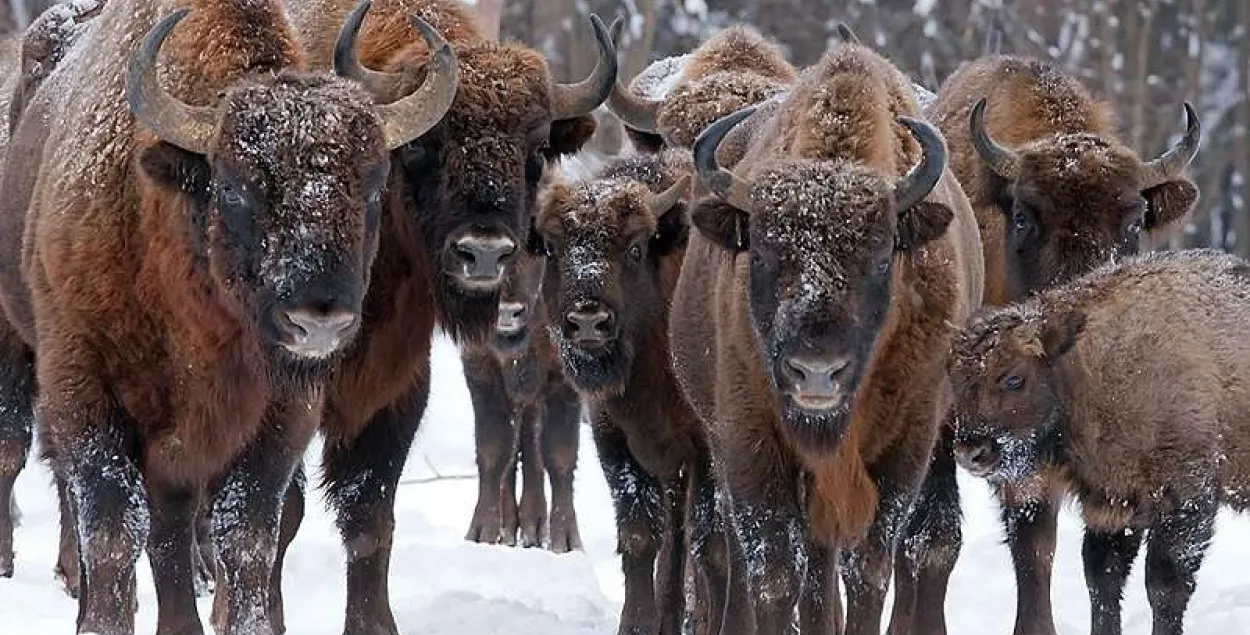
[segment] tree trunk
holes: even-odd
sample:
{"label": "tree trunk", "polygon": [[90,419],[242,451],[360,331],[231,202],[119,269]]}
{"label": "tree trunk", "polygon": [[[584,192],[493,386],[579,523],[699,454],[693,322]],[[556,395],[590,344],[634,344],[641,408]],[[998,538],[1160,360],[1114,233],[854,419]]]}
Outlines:
{"label": "tree trunk", "polygon": [[476,4],[477,12],[477,19],[483,35],[488,38],[494,40],[499,40],[502,6],[502,0],[477,0]]}
{"label": "tree trunk", "polygon": [[1240,178],[1240,184],[1232,186],[1240,189],[1240,205],[1234,210],[1237,228],[1235,253],[1244,257],[1250,255],[1250,35],[1245,30],[1250,27],[1250,2],[1240,0],[1237,4],[1237,24],[1240,25],[1241,35],[1238,47],[1238,61],[1240,112],[1240,126],[1236,126],[1235,153],[1235,168]]}

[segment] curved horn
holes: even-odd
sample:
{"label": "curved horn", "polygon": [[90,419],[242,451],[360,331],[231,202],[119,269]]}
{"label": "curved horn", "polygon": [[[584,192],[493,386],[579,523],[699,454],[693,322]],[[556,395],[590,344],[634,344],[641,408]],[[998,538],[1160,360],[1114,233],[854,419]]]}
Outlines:
{"label": "curved horn", "polygon": [[402,96],[403,77],[401,73],[379,72],[366,67],[359,61],[356,51],[357,38],[365,16],[371,7],[371,0],[363,0],[358,2],[349,14],[340,30],[336,40],[333,62],[335,72],[340,76],[354,80],[372,94],[378,103],[392,103]]}
{"label": "curved horn", "polygon": [[940,133],[931,124],[909,117],[900,117],[898,121],[908,128],[923,150],[921,160],[895,186],[895,201],[899,211],[906,210],[919,202],[932,191],[942,176],[945,169],[947,152],[946,145]]}
{"label": "curved horn", "polygon": [[648,198],[647,206],[653,216],[659,218],[684,198],[688,192],[692,178],[687,174],[681,177],[671,186],[658,194],[654,194]]}
{"label": "curved horn", "polygon": [[[632,129],[652,134],[656,133],[658,111],[664,100],[654,100],[631,93],[618,77],[605,103],[607,107],[623,124]],[[624,23],[622,18],[618,17],[609,28],[613,45],[619,50],[620,40]]]}
{"label": "curved horn", "polygon": [[732,128],[755,112],[758,106],[752,105],[724,117],[709,126],[697,138],[693,146],[694,161],[699,179],[719,198],[742,210],[748,210],[750,206],[750,185],[731,171],[720,167],[715,156],[719,144]]}
{"label": "curved horn", "polygon": [[592,14],[590,18],[599,49],[599,59],[589,76],[579,82],[571,84],[553,84],[551,101],[554,120],[570,119],[589,114],[609,97],[615,85],[618,68],[618,62],[616,52],[607,29],[599,17]]}
{"label": "curved horn", "polygon": [[1194,108],[1189,102],[1184,102],[1187,125],[1185,134],[1172,148],[1156,159],[1144,164],[1141,168],[1141,175],[1144,190],[1154,187],[1172,179],[1179,175],[1190,163],[1197,153],[1201,139],[1201,124]]}
{"label": "curved horn", "polygon": [[970,123],[972,142],[980,157],[994,173],[1006,179],[1015,180],[1019,175],[1019,157],[1014,151],[1000,145],[989,136],[984,124],[984,113],[987,103],[986,98],[981,98],[974,106],[970,115]]}
{"label": "curved horn", "polygon": [[158,22],[148,33],[130,60],[126,78],[126,96],[129,107],[136,119],[163,140],[185,150],[207,155],[216,127],[215,108],[186,104],[165,91],[160,82],[156,64],[161,46],[175,27],[191,10],[184,7]]}
{"label": "curved horn", "polygon": [[836,27],[837,33],[844,43],[862,45],[862,43],[846,23],[839,22]]}

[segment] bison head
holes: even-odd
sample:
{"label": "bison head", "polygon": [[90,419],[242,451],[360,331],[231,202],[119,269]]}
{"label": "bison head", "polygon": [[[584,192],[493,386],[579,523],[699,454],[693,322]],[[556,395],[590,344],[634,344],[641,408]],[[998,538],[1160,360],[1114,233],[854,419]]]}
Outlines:
{"label": "bison head", "polygon": [[[553,83],[544,59],[533,50],[516,45],[485,42],[463,45],[456,50],[463,78],[450,112],[434,130],[397,151],[394,161],[402,176],[405,203],[414,216],[424,244],[425,264],[434,275],[436,302],[443,327],[454,336],[484,336],[495,321],[499,293],[508,263],[514,259],[529,223],[546,160],[577,152],[596,130],[592,111],[607,98],[616,77],[617,59],[606,28],[597,17],[591,18],[599,48],[599,60],[591,74],[578,84]],[[428,72],[426,65],[409,65],[384,73],[363,67],[355,55],[355,41],[369,3],[363,1],[351,15],[339,38],[334,59],[337,70],[364,83],[383,102]]]}
{"label": "bison head", "polygon": [[667,329],[667,305],[685,244],[686,228],[684,199],[691,182],[686,175],[658,194],[638,180],[620,176],[579,184],[553,186],[544,197],[535,225],[536,242],[547,255],[547,268],[543,288],[551,334],[559,347],[567,376],[580,391],[594,393],[619,392],[630,377],[638,350],[654,345]]}
{"label": "bison head", "polygon": [[509,268],[501,289],[495,332],[492,345],[496,351],[507,354],[515,354],[529,347],[531,330],[535,325],[541,325],[543,316],[536,314],[541,308],[539,300],[545,267],[545,258],[538,249],[520,249],[515,261]]}
{"label": "bison head", "polygon": [[944,173],[946,145],[932,126],[907,117],[899,120],[919,142],[924,156],[901,180],[864,166],[840,161],[782,159],[756,169],[751,183],[716,165],[716,146],[734,125],[755,111],[749,107],[715,123],[701,134],[693,149],[700,178],[718,198],[701,200],[692,212],[692,222],[706,238],[734,254],[750,254],[743,271],[751,324],[767,374],[772,380],[780,416],[800,438],[816,444],[837,444],[845,433],[852,402],[890,308],[895,259],[943,235],[953,216],[948,206],[923,200]]}
{"label": "bison head", "polygon": [[1074,345],[1083,325],[1081,314],[1043,317],[1033,303],[976,315],[954,341],[949,366],[954,395],[956,458],[971,474],[1000,481],[1018,481],[1026,479],[1055,456],[1063,414],[1061,395],[1062,386],[1053,367]]}
{"label": "bison head", "polygon": [[140,150],[137,166],[154,187],[181,196],[187,203],[188,236],[217,290],[272,347],[306,363],[324,359],[343,349],[359,329],[362,303],[378,241],[378,220],[389,167],[388,150],[408,143],[436,124],[448,107],[455,90],[457,73],[454,56],[429,25],[420,25],[436,54],[435,69],[415,93],[390,105],[375,108],[366,93],[343,79],[289,72],[242,81],[227,90],[216,106],[192,106],[167,93],[159,82],[156,62],[162,43],[189,10],[179,10],[152,28],[130,62],[126,85],[128,103],[135,117],[161,140]]}
{"label": "bison head", "polygon": [[1113,139],[1087,133],[1059,135],[1039,140],[1014,150],[998,145],[989,135],[984,122],[986,102],[983,98],[972,109],[970,119],[973,144],[985,167],[990,186],[1004,215],[1008,278],[1012,297],[1018,299],[1036,290],[1063,283],[1110,260],[1138,252],[1141,232],[1160,230],[1178,222],[1197,201],[1197,187],[1182,174],[1198,150],[1201,133],[1199,121],[1192,107],[1186,103],[1187,131],[1174,148],[1155,160],[1145,162]]}

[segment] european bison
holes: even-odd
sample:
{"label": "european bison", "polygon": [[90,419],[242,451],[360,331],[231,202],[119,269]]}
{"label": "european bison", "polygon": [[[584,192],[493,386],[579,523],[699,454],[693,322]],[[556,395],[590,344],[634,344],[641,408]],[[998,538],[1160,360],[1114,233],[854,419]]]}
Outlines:
{"label": "european bison", "polygon": [[[473,402],[479,486],[478,500],[466,539],[476,542],[518,544],[531,548],[548,544],[551,550],[560,553],[582,548],[573,501],[573,475],[578,451],[582,401],[564,378],[561,363],[547,330],[546,311],[540,295],[546,260],[536,250],[522,249],[509,270],[501,296],[495,334],[487,341],[466,344],[462,349],[465,379]],[[515,492],[519,458],[523,484],[519,511]],[[552,503],[548,517],[543,470],[551,481]]]}
{"label": "european bison", "polygon": [[[1137,253],[1141,231],[1160,231],[1176,225],[1197,200],[1197,189],[1182,173],[1196,152],[1200,138],[1199,120],[1187,103],[1187,132],[1172,150],[1152,161],[1142,161],[1119,141],[1113,130],[1111,105],[1095,101],[1081,83],[1045,62],[1008,56],[989,56],[964,65],[946,81],[930,113],[950,144],[953,169],[968,193],[982,233],[987,279],[984,303],[996,307],[1088,272],[1104,262]],[[1051,634],[1049,579],[1058,509],[1056,504],[1035,502],[1024,508],[1013,505],[1012,483],[997,486],[1018,581],[1017,635]],[[926,490],[933,492],[945,518],[958,518],[958,492],[951,455],[952,430],[945,429]],[[956,555],[961,541],[959,523],[944,521],[928,532],[930,539]]]}
{"label": "european bison", "polygon": [[[544,194],[535,223],[536,241],[548,258],[542,287],[551,335],[560,352],[566,377],[585,399],[600,460],[614,503],[626,590],[618,633],[678,635],[685,612],[684,575],[688,514],[695,527],[689,538],[706,580],[723,587],[725,573],[710,566],[715,501],[707,445],[695,415],[683,399],[673,378],[667,329],[669,303],[681,265],[688,235],[685,200],[689,194],[692,172],[688,154],[673,149],[660,154],[642,154],[613,161],[592,180],[555,184]],[[721,598],[724,588],[708,597]]]}
{"label": "european bison", "polygon": [[[834,574],[838,550],[848,598],[847,633],[877,635],[896,548],[905,537],[900,594],[909,598],[917,582],[943,584],[950,569],[930,573],[926,542],[904,533],[938,433],[939,415],[949,401],[942,363],[953,331],[981,301],[982,267],[974,216],[953,175],[945,171],[945,146],[937,130],[920,121],[911,83],[887,60],[852,42],[838,46],[807,71],[775,112],[754,127],[751,145],[735,172],[717,165],[716,146],[734,125],[753,114],[750,108],[716,123],[702,134],[693,148],[700,178],[717,196],[696,203],[691,215],[695,227],[673,303],[671,334],[678,379],[707,427],[733,523],[732,587],[725,627],[733,632],[787,633],[797,603],[803,632],[830,632],[842,619]],[[920,606],[896,601],[890,633],[925,630],[941,618],[942,604]]]}
{"label": "european bison", "polygon": [[[1052,506],[1058,496],[1077,498],[1087,528],[1083,551],[1094,635],[1119,635],[1122,591],[1145,534],[1149,532],[1145,574],[1148,599],[1154,613],[1153,635],[1179,635],[1201,561],[1213,534],[1217,508],[1222,504],[1242,512],[1250,510],[1250,358],[1244,332],[1250,320],[1250,262],[1208,250],[1140,255],[1043,292],[1023,303],[979,315],[955,341],[949,368],[955,392],[957,457],[970,472],[998,484],[1011,484],[1009,504],[1021,512]],[[1052,569],[1047,566],[1031,574],[1048,584]],[[1035,624],[1052,624],[1048,604]],[[1055,544],[1052,524],[1045,544]]]}
{"label": "european bison", "polygon": [[158,591],[159,632],[199,632],[192,582],[192,526],[196,493],[207,486],[215,492],[212,535],[222,577],[216,613],[224,633],[268,633],[282,631],[276,558],[283,495],[319,419],[325,384],[343,348],[356,337],[378,240],[382,195],[390,168],[388,150],[405,145],[438,123],[456,91],[456,60],[427,26],[422,25],[436,55],[433,70],[412,95],[375,109],[370,95],[343,79],[301,72],[304,59],[279,4],[252,0],[197,0],[189,20],[183,8],[157,21],[165,3],[146,0],[111,0],[27,104],[9,146],[10,157],[43,157],[34,163],[9,161],[4,172],[4,235],[0,288],[8,321],[35,351],[39,394],[35,403],[42,445],[67,491],[82,548],[78,630],[109,635],[133,632],[134,566],[142,548],[148,547]]}
{"label": "european bison", "polygon": [[[346,635],[398,633],[389,603],[388,574],[394,523],[394,497],[410,447],[428,402],[431,340],[436,323],[462,343],[488,338],[496,325],[502,281],[526,234],[545,162],[577,151],[594,131],[593,110],[606,98],[616,77],[616,55],[605,26],[593,18],[600,62],[587,78],[571,85],[553,82],[542,55],[527,47],[490,41],[479,35],[470,8],[448,0],[379,0],[374,4],[344,0],[309,0],[290,7],[315,65],[333,64],[338,71],[359,81],[385,106],[430,73],[429,45],[412,32],[411,19],[417,16],[437,28],[453,48],[460,70],[459,85],[447,116],[420,139],[392,150],[381,240],[357,344],[348,351],[332,385],[328,386],[322,428],[325,436],[323,471],[328,501],[335,512],[347,556]],[[297,525],[299,506],[292,506],[285,523]],[[346,15],[336,41],[330,37]]]}

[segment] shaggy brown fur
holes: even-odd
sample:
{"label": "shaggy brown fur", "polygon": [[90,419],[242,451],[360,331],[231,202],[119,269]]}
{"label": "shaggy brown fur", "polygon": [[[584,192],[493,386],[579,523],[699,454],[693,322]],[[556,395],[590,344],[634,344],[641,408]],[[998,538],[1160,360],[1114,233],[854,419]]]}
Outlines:
{"label": "shaggy brown fur", "polygon": [[1242,335],[1250,316],[1250,263],[1223,253],[1199,251],[1150,254],[1107,266],[1019,305],[980,315],[955,341],[950,365],[956,400],[958,457],[969,470],[994,482],[1012,483],[1016,505],[1051,502],[1055,487],[1079,500],[1087,529],[1084,556],[1093,613],[1093,634],[1120,633],[1120,597],[1145,532],[1149,531],[1146,576],[1156,635],[1181,634],[1184,613],[1204,551],[1213,534],[1216,509],[1221,503],[1239,511],[1250,511],[1250,430],[1243,414],[1250,409],[1250,346]]}
{"label": "shaggy brown fur", "polygon": [[11,163],[4,171],[3,224],[26,238],[22,251],[5,249],[3,296],[7,317],[38,350],[40,435],[56,473],[66,483],[83,546],[79,630],[112,634],[133,632],[133,570],[140,550],[149,545],[161,606],[159,632],[199,630],[191,585],[193,513],[196,491],[212,482],[217,488],[213,537],[225,576],[215,612],[220,626],[232,632],[269,633],[282,630],[278,544],[291,538],[278,532],[279,503],[316,424],[330,363],[299,357],[278,317],[281,310],[343,310],[359,315],[378,233],[367,209],[388,168],[381,124],[366,93],[342,80],[299,73],[304,59],[275,3],[197,0],[162,49],[169,93],[190,103],[217,103],[215,131],[207,157],[163,142],[140,128],[122,96],[126,68],[139,40],[171,6],[147,0],[112,0],[35,93],[15,131],[11,151],[33,149],[43,163]]}
{"label": "shaggy brown fur", "polygon": [[[691,172],[689,155],[675,151],[617,159],[591,180],[553,186],[543,198],[535,228],[549,262],[543,288],[553,338],[560,351],[565,375],[586,400],[602,467],[615,503],[618,541],[625,578],[625,599],[618,632],[679,634],[684,614],[685,547],[689,517],[692,542],[704,586],[714,589],[708,597],[723,598],[725,578],[723,551],[717,551],[712,535],[717,529],[709,455],[696,416],[680,395],[672,373],[667,332],[669,302],[678,277],[688,234],[685,205]],[[649,204],[661,192],[678,193],[675,199]]]}
{"label": "shaggy brown fur", "polygon": [[[964,65],[944,83],[930,114],[950,144],[951,166],[972,202],[983,237],[987,272],[986,303],[997,306],[1081,274],[1117,255],[1137,253],[1139,230],[1160,231],[1175,226],[1197,201],[1195,184],[1181,176],[1143,192],[1136,171],[1142,160],[1120,142],[1115,132],[1112,106],[1094,99],[1079,81],[1043,61],[1007,56],[989,56]],[[969,122],[971,108],[980,98],[986,98],[986,128],[993,140],[1020,153],[1023,173],[1010,183],[987,168],[973,145]]]}
{"label": "shaggy brown fur", "polygon": [[[895,209],[892,185],[922,157],[916,139],[897,118],[919,113],[910,83],[887,61],[860,45],[843,45],[805,72],[783,103],[756,127],[754,141],[736,171],[750,189],[749,210],[713,199],[702,200],[691,215],[699,230],[692,240],[675,297],[671,331],[678,379],[710,432],[725,493],[732,499],[738,542],[734,579],[746,581],[731,600],[726,627],[755,621],[761,633],[785,633],[801,593],[800,618],[816,632],[827,632],[838,613],[831,552],[838,548],[849,550],[843,573],[849,587],[848,633],[877,633],[896,542],[901,540],[938,431],[938,414],[946,403],[942,362],[954,324],[961,323],[981,299],[982,269],[974,217],[953,175],[946,171],[926,199],[906,209]],[[835,384],[838,405],[826,410],[802,407],[783,368],[794,355],[835,355],[850,360]],[[913,632],[913,606],[898,602],[889,632]],[[914,574],[926,563],[927,553],[911,549],[899,553]],[[914,617],[919,625],[932,620],[940,605]]]}
{"label": "shaggy brown fur", "polygon": [[[573,473],[577,458],[581,412],[581,399],[563,377],[561,362],[547,331],[546,310],[540,296],[546,258],[525,250],[509,272],[501,298],[499,320],[492,339],[463,346],[461,355],[465,377],[474,404],[476,455],[479,474],[478,501],[466,540],[488,543],[520,544],[526,547],[548,546],[556,553],[582,549],[573,502]],[[524,479],[519,510],[515,491],[518,459]],[[550,477],[553,499],[548,517],[543,468]]]}

